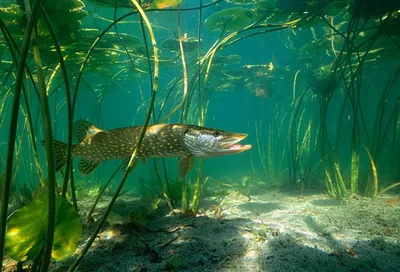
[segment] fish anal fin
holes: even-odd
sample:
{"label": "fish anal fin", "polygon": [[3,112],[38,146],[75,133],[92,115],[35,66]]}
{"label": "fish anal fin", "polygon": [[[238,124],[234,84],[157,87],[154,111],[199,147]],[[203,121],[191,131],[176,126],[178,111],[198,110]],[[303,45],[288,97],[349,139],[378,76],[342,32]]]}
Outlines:
{"label": "fish anal fin", "polygon": [[89,142],[91,137],[97,133],[103,131],[91,123],[87,121],[82,119],[77,121],[73,124],[73,131],[72,133],[75,140],[80,143],[86,139],[89,139]]}
{"label": "fish anal fin", "polygon": [[183,157],[179,160],[178,169],[178,174],[179,180],[183,180],[190,170],[193,168],[194,164],[194,156],[192,155]]}
{"label": "fish anal fin", "polygon": [[96,161],[93,161],[81,158],[78,163],[78,168],[79,172],[83,175],[87,175],[93,171],[94,171],[97,166],[98,166],[100,162]]}

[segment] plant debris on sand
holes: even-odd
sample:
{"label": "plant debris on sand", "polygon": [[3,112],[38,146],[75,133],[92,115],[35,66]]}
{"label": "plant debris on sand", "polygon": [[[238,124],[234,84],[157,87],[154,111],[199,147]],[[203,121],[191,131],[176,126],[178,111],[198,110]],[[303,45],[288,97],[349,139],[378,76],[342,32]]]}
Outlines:
{"label": "plant debris on sand", "polygon": [[[185,217],[178,214],[168,216],[168,210],[160,204],[158,209],[146,217],[146,228],[139,228],[133,223],[112,226],[108,225],[99,235],[89,252],[76,271],[259,271],[396,271],[400,265],[400,199],[389,195],[381,195],[376,198],[357,198],[346,200],[334,200],[321,193],[317,193],[301,196],[292,192],[272,191],[257,195],[251,195],[251,202],[246,196],[228,195],[221,204],[213,197],[206,198],[203,206],[208,208],[195,217]],[[136,212],[138,200],[122,195],[118,205]],[[68,261],[53,264],[52,271],[65,271],[69,265]],[[86,224],[81,245],[90,234],[96,223]],[[86,213],[92,202],[80,203],[81,213]],[[99,203],[97,213],[104,209],[107,202]]]}

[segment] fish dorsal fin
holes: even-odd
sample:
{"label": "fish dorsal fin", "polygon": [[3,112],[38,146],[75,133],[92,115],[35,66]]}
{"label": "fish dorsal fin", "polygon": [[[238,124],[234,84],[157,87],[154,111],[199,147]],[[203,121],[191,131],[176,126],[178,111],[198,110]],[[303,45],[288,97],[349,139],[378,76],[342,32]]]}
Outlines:
{"label": "fish dorsal fin", "polygon": [[194,157],[193,155],[189,155],[189,156],[182,157],[179,161],[178,170],[178,174],[179,180],[183,180],[189,171],[193,168],[194,164]]}
{"label": "fish dorsal fin", "polygon": [[85,120],[82,119],[77,121],[73,124],[73,132],[72,130],[73,137],[77,142],[81,143],[84,139],[97,133],[102,131],[102,130],[98,128],[91,123]]}
{"label": "fish dorsal fin", "polygon": [[92,161],[81,158],[78,163],[78,168],[79,172],[83,175],[87,175],[93,171],[95,170],[95,169],[99,164],[100,163],[96,161]]}

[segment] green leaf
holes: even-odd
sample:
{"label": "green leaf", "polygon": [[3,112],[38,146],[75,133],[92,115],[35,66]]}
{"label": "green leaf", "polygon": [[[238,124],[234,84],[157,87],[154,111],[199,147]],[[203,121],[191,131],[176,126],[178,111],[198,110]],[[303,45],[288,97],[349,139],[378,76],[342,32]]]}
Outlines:
{"label": "green leaf", "polygon": [[59,0],[55,1],[45,1],[44,6],[45,10],[48,12],[65,11],[69,11],[75,9],[80,9],[85,7],[84,3],[80,0]]}
{"label": "green leaf", "polygon": [[236,8],[231,8],[220,11],[212,15],[205,20],[205,27],[208,31],[212,31],[224,29],[227,31],[234,31],[242,29],[248,25],[255,20],[256,16],[254,15],[252,10],[244,8],[238,7],[234,7]]}
{"label": "green leaf", "polygon": [[[182,42],[183,48],[185,53],[195,52],[198,48],[199,39],[192,37],[185,37],[187,38],[182,38]],[[161,47],[166,50],[172,52],[176,52],[180,50],[180,46],[179,41],[178,39],[166,39],[168,40],[164,40],[161,44]],[[201,40],[199,44],[202,44]]]}
{"label": "green leaf", "polygon": [[215,56],[213,60],[213,64],[222,64],[226,65],[235,64],[239,64],[241,61],[241,56],[237,54],[233,54],[235,55],[222,56],[222,55]]}
{"label": "green leaf", "polygon": [[227,0],[228,3],[239,4],[237,5],[242,4],[253,4],[254,2],[254,0]]}
{"label": "green leaf", "polygon": [[72,22],[80,20],[88,16],[88,12],[86,10],[82,9],[74,9],[72,10],[60,11],[52,12],[48,12],[48,15],[53,25],[59,25],[65,23],[72,23]]}
{"label": "green leaf", "polygon": [[0,7],[0,19],[7,21],[11,21],[17,19],[18,19],[24,15],[24,12],[20,9],[18,5],[14,4],[9,5],[11,6],[5,7]]}
{"label": "green leaf", "polygon": [[153,7],[156,8],[162,9],[170,7],[175,7],[179,5],[182,1],[183,0],[154,0],[153,3]]}
{"label": "green leaf", "polygon": [[75,251],[82,233],[82,226],[79,215],[71,203],[69,203],[65,198],[57,197],[56,210],[55,230],[54,237],[52,254],[52,258],[56,260],[61,260],[65,259],[74,254]]}
{"label": "green leaf", "polygon": [[[8,256],[18,261],[33,260],[37,257],[45,243],[47,230],[48,208],[48,202],[47,197],[42,197],[33,201],[10,216],[8,223],[6,235],[5,250]],[[57,197],[56,202],[56,210],[55,227],[52,257],[57,260],[62,260],[72,255],[75,251],[77,247],[79,238],[81,237],[82,227],[79,215],[75,209],[68,201],[61,197]]]}
{"label": "green leaf", "polygon": [[277,7],[277,0],[267,0],[263,1],[260,1],[255,3],[255,8],[258,10],[268,11],[272,11],[276,9]]}

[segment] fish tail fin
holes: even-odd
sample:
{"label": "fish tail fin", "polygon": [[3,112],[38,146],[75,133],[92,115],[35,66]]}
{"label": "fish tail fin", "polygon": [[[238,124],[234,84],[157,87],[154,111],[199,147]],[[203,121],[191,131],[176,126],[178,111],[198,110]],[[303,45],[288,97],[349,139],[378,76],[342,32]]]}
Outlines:
{"label": "fish tail fin", "polygon": [[[57,172],[63,168],[67,161],[67,144],[60,141],[54,140],[53,143],[54,158],[55,166],[55,171]],[[43,141],[42,140],[42,145],[45,146],[45,142]]]}

